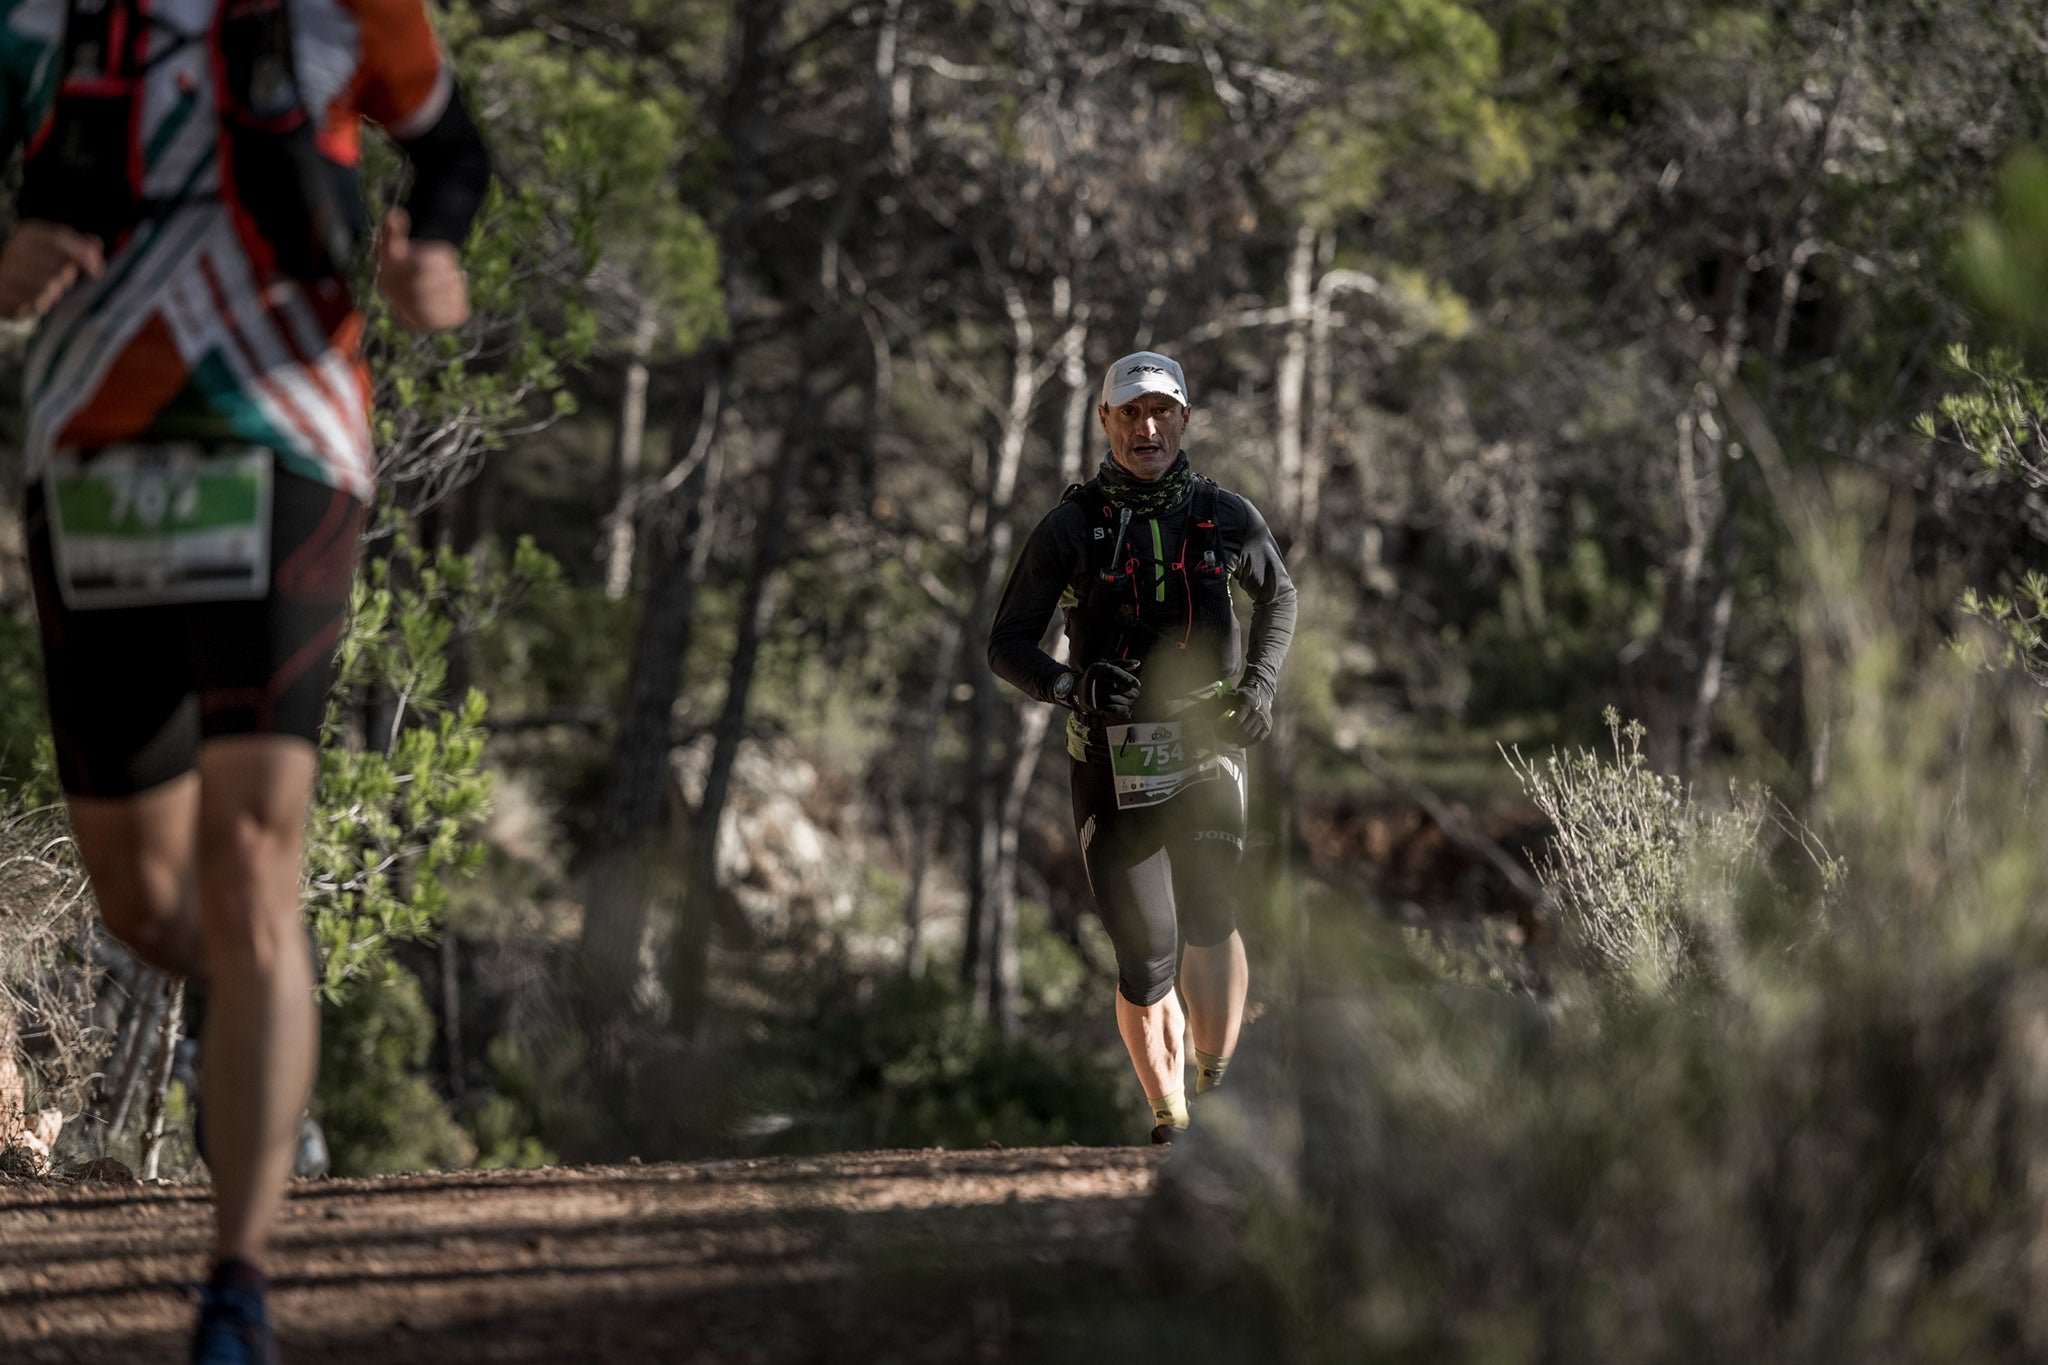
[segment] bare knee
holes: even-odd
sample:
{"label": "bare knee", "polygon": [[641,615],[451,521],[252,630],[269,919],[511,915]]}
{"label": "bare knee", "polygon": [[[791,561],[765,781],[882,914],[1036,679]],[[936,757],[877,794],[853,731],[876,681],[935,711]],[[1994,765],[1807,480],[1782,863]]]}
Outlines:
{"label": "bare knee", "polygon": [[288,956],[305,957],[299,893],[301,838],[298,826],[282,827],[249,811],[222,813],[202,822],[199,851],[199,900],[209,960],[215,970],[264,971]]}

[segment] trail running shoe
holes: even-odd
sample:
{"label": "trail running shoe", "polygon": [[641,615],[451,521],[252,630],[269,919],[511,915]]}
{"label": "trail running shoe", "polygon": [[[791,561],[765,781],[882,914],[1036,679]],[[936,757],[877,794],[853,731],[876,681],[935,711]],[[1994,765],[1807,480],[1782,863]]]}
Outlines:
{"label": "trail running shoe", "polygon": [[267,1313],[266,1296],[262,1290],[243,1283],[215,1283],[204,1286],[200,1291],[200,1313],[193,1340],[191,1365],[279,1365],[279,1357]]}
{"label": "trail running shoe", "polygon": [[1159,1124],[1152,1130],[1150,1140],[1152,1145],[1169,1146],[1174,1142],[1175,1128],[1169,1124]]}

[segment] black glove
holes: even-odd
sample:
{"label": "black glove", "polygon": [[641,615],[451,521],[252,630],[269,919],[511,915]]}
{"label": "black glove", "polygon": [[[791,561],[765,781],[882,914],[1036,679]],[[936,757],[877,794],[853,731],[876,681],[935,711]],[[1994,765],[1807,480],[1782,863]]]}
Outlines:
{"label": "black glove", "polygon": [[1240,688],[1225,694],[1223,700],[1227,713],[1218,720],[1216,730],[1218,740],[1227,746],[1252,747],[1268,739],[1272,728],[1270,700],[1261,693]]}
{"label": "black glove", "polygon": [[1083,670],[1074,690],[1074,708],[1091,719],[1121,721],[1128,720],[1139,695],[1140,682],[1137,676],[1141,660],[1098,660]]}

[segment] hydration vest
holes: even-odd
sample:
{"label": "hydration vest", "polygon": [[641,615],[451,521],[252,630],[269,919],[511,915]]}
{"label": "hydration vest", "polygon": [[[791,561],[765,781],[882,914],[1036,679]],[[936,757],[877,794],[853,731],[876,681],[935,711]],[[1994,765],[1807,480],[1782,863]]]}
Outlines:
{"label": "hydration vest", "polygon": [[[1228,591],[1227,566],[1218,559],[1216,515],[1218,488],[1212,479],[1195,474],[1178,555],[1164,565],[1170,579],[1179,579],[1180,594],[1169,592],[1167,604],[1147,603],[1138,581],[1141,560],[1127,552],[1132,515],[1109,504],[1098,479],[1069,487],[1062,500],[1079,503],[1087,513],[1091,529],[1089,559],[1074,590],[1076,601],[1065,611],[1067,631],[1074,660],[1144,657],[1158,647],[1185,649],[1213,638],[1225,656],[1234,654],[1238,627]],[[1217,661],[1217,676],[1237,662],[1226,657]]]}
{"label": "hydration vest", "polygon": [[[150,15],[150,0],[69,0],[54,108],[28,144],[18,216],[58,222],[98,237],[111,255],[139,225],[191,203],[223,201],[260,278],[284,276],[311,283],[341,283],[367,220],[354,170],[322,154],[294,67],[289,0],[221,0],[209,32],[182,33]],[[195,42],[207,43],[220,131],[215,185],[179,198],[153,198],[145,193],[140,104],[151,65]],[[142,55],[151,32],[164,35],[146,62]]]}

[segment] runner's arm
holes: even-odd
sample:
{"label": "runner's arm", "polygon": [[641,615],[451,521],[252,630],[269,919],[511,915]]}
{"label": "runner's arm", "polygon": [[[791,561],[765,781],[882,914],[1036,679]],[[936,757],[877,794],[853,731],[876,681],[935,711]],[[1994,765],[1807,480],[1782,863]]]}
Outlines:
{"label": "runner's arm", "polygon": [[451,80],[442,114],[419,136],[398,141],[415,172],[403,204],[411,218],[411,235],[414,241],[445,241],[460,248],[466,240],[488,190],[492,172],[488,150],[467,109],[459,87]]}
{"label": "runner's arm", "polygon": [[1268,704],[1276,695],[1278,674],[1292,639],[1297,619],[1297,595],[1275,539],[1260,513],[1247,499],[1242,502],[1247,517],[1243,550],[1234,576],[1245,589],[1254,603],[1240,688],[1257,691]]}
{"label": "runner's arm", "polygon": [[991,627],[986,656],[992,672],[1037,701],[1054,702],[1053,685],[1063,673],[1074,671],[1048,654],[1040,644],[1070,576],[1073,556],[1059,525],[1062,503],[1035,526],[1006,584]]}
{"label": "runner's arm", "polygon": [[482,204],[491,176],[490,157],[437,39],[422,0],[347,0],[361,27],[362,57],[361,112],[391,135],[413,168],[412,181],[401,207],[407,212],[412,241],[442,241],[461,247]]}

